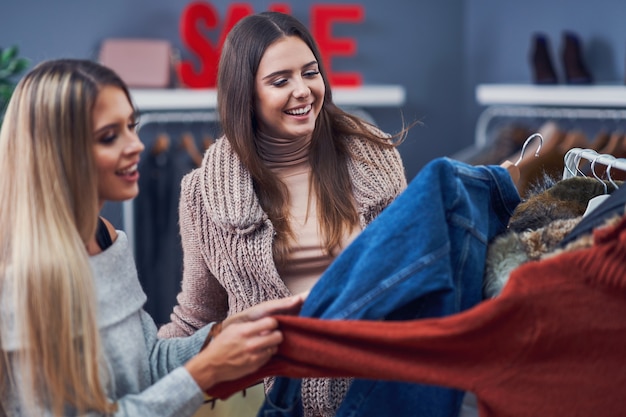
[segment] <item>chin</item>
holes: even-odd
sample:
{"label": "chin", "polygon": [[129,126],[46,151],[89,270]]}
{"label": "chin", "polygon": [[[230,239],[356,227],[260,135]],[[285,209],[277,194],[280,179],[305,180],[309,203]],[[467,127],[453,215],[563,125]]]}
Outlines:
{"label": "chin", "polygon": [[312,135],[314,130],[313,128],[309,129],[306,129],[297,131],[293,131],[290,136],[295,139],[304,137]]}
{"label": "chin", "polygon": [[109,200],[117,202],[123,202],[131,200],[137,197],[138,195],[138,191],[136,191],[132,192],[122,193],[114,197],[117,197]]}
{"label": "chin", "polygon": [[138,192],[134,193],[133,193],[123,200],[124,201],[132,200],[133,199],[137,197],[138,196]]}

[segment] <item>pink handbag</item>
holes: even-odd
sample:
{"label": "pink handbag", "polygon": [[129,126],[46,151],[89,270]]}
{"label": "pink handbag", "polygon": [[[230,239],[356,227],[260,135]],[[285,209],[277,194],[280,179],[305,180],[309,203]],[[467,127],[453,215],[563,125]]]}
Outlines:
{"label": "pink handbag", "polygon": [[172,83],[173,51],[170,42],[165,40],[143,39],[107,39],[102,42],[99,55],[99,62],[115,71],[127,84],[131,88],[170,88]]}

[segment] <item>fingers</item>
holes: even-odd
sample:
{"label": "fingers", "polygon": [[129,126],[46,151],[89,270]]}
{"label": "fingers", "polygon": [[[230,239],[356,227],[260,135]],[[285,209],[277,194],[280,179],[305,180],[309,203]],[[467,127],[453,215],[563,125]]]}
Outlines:
{"label": "fingers", "polygon": [[520,177],[520,168],[508,160],[499,165],[506,169],[507,169],[513,181],[513,183],[517,185],[519,181]]}
{"label": "fingers", "polygon": [[300,310],[304,301],[304,297],[301,295],[295,295],[293,296],[264,302],[251,307],[224,320],[223,324],[224,328],[233,323],[239,323],[249,321],[255,321],[267,316],[283,314],[297,314]]}
{"label": "fingers", "polygon": [[218,337],[225,333],[232,337],[244,340],[248,340],[252,350],[263,349],[272,345],[276,345],[282,341],[282,334],[278,330],[278,323],[274,318],[267,317],[254,321],[242,323],[234,323],[221,333]]}
{"label": "fingers", "polygon": [[280,299],[272,300],[261,303],[249,309],[250,313],[249,317],[253,320],[266,316],[282,314],[293,314],[298,313],[304,301],[303,295],[297,295]]}
{"label": "fingers", "polygon": [[206,348],[188,362],[185,366],[199,385],[205,388],[218,382],[238,378],[258,369],[270,360],[273,355],[278,351],[278,347],[283,339],[283,335],[278,329],[278,322],[273,317],[265,317],[258,320],[239,323],[234,323],[216,336]]}
{"label": "fingers", "polygon": [[228,352],[223,353],[231,357],[230,363],[233,365],[228,373],[237,372],[242,372],[242,375],[253,371],[264,365],[278,350],[278,345],[283,341],[283,335],[277,328],[277,324],[276,320],[268,317],[254,322],[242,323],[235,323],[226,331],[220,334],[216,339],[223,337],[230,339]]}
{"label": "fingers", "polygon": [[239,338],[246,340],[247,350],[250,352],[260,353],[263,357],[270,348],[272,354],[276,352],[278,345],[283,341],[283,335],[277,328],[278,324],[276,320],[269,317],[267,317],[253,322],[233,324],[231,331]]}
{"label": "fingers", "polygon": [[277,302],[270,305],[269,304],[267,313],[268,315],[289,314],[298,314],[304,302],[304,298],[301,294],[278,300],[272,300]]}

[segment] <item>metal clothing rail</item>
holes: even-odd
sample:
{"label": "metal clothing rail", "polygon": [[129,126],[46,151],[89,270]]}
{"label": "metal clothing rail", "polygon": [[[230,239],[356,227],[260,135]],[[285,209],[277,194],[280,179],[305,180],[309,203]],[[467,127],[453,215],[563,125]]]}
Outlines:
{"label": "metal clothing rail", "polygon": [[[179,123],[212,123],[218,121],[217,111],[206,111],[186,112],[180,111],[162,111],[141,113],[139,117],[139,123],[137,132],[149,125],[154,124]],[[135,249],[134,205],[133,200],[127,200],[122,203],[122,218],[123,228],[127,236],[131,248]]]}
{"label": "metal clothing rail", "polygon": [[[141,112],[139,116],[139,124],[137,128],[137,132],[146,127],[153,124],[184,123],[215,123],[219,122],[218,114],[216,110],[201,110],[197,111],[155,111]],[[134,219],[134,204],[132,200],[122,202],[122,222],[124,230],[127,235],[129,243],[133,249],[135,248]],[[356,115],[372,123],[375,123],[373,118],[368,112],[361,108],[357,108],[345,107],[344,110]],[[144,105],[137,107],[142,108],[148,107]]]}
{"label": "metal clothing rail", "polygon": [[487,132],[490,124],[496,117],[557,119],[574,121],[582,119],[587,120],[602,120],[618,122],[626,119],[626,110],[603,108],[582,108],[560,107],[511,106],[505,106],[495,105],[486,108],[480,115],[477,121],[475,131],[475,144],[479,147],[487,145]]}
{"label": "metal clothing rail", "polygon": [[140,123],[138,127],[140,129],[148,125],[153,124],[180,123],[196,123],[203,122],[212,123],[218,121],[217,111],[182,112],[164,111],[166,112],[155,112],[141,113],[139,117]]}
{"label": "metal clothing rail", "polygon": [[581,160],[584,159],[591,162],[594,164],[597,162],[606,165],[609,172],[612,168],[623,170],[621,171],[626,171],[626,159],[622,158],[617,158],[611,155],[599,153],[592,149],[572,148],[565,154],[564,159],[565,164],[563,174],[563,179],[571,178],[578,175],[578,166]]}

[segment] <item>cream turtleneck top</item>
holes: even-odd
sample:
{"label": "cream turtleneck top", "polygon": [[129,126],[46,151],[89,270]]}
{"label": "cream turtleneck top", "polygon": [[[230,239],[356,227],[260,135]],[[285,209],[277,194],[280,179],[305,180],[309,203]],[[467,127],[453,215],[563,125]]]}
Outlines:
{"label": "cream turtleneck top", "polygon": [[[257,137],[257,148],[260,155],[267,165],[287,186],[289,193],[289,205],[291,226],[295,236],[295,240],[290,249],[290,260],[278,272],[291,293],[295,294],[310,290],[324,271],[339,253],[328,254],[323,250],[322,241],[317,214],[317,200],[310,186],[311,168],[308,159],[311,137],[306,137],[295,139],[279,139],[262,134]],[[358,227],[344,238],[343,247],[346,247],[362,230]]]}

